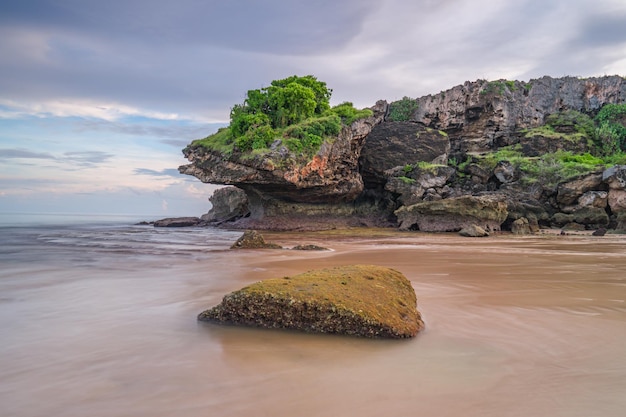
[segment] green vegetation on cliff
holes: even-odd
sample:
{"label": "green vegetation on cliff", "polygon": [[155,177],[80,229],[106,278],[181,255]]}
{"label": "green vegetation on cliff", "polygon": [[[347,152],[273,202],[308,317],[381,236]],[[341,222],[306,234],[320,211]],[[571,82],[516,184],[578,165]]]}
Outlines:
{"label": "green vegetation on cliff", "polygon": [[405,95],[401,100],[395,101],[389,104],[389,109],[388,114],[386,118],[389,121],[409,121],[413,113],[417,109],[418,105],[416,100]]}
{"label": "green vegetation on cliff", "polygon": [[549,115],[546,119],[544,125],[528,130],[525,135],[526,137],[541,136],[554,139],[561,139],[573,142],[584,140],[592,141],[595,135],[595,125],[593,119],[587,115],[574,110],[565,111]]}
{"label": "green vegetation on cliff", "polygon": [[620,151],[626,151],[626,104],[606,104],[596,116],[596,121],[598,125],[596,132],[596,139],[598,144],[606,155]]}
{"label": "green vegetation on cliff", "polygon": [[235,104],[231,110],[229,126],[206,138],[194,142],[194,144],[229,155],[236,149],[242,152],[267,149],[278,140],[292,152],[310,156],[318,151],[323,142],[337,136],[344,125],[350,126],[354,121],[373,115],[370,109],[356,110],[350,101],[331,108],[329,103],[332,92],[325,83],[310,75],[300,77],[295,75],[284,79],[272,81],[269,87],[248,91],[243,104]]}
{"label": "green vegetation on cliff", "polygon": [[521,145],[507,146],[492,152],[477,156],[469,156],[467,160],[457,165],[456,160],[448,162],[463,174],[470,163],[475,163],[488,171],[492,171],[498,163],[507,162],[522,174],[521,181],[529,184],[539,182],[547,186],[554,186],[562,181],[603,168],[626,163],[626,104],[606,104],[594,118],[578,111],[568,110],[547,116],[544,125],[520,132],[527,138],[541,137],[551,140],[585,144],[587,152],[564,151],[546,152],[537,156],[527,156],[523,154]]}
{"label": "green vegetation on cliff", "polygon": [[[517,146],[502,148],[495,152],[469,158],[464,164],[466,166],[468,162],[474,162],[489,171],[493,170],[498,163],[505,162],[509,163],[523,174],[522,179],[524,183],[530,184],[539,182],[549,187],[554,186],[561,182],[583,174],[595,171],[602,167],[607,167],[619,164],[626,164],[626,153],[617,153],[606,157],[596,156],[589,153],[577,154],[566,151],[559,151],[551,153],[546,153],[537,157],[528,157],[523,155]],[[461,170],[464,166],[459,165],[457,169]]]}

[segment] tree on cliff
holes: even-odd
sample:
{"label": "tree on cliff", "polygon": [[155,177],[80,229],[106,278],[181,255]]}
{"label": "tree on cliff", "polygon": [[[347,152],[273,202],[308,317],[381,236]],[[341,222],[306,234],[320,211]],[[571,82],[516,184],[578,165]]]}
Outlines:
{"label": "tree on cliff", "polygon": [[[329,103],[332,92],[325,83],[310,75],[301,77],[295,75],[284,79],[272,81],[269,87],[248,91],[243,104],[234,105],[230,113],[230,140],[242,151],[267,148],[278,138],[292,151],[301,154],[315,152],[321,145],[325,138],[338,134],[343,123],[349,125],[357,119],[372,115],[370,109],[358,110],[353,107],[352,103],[346,102],[332,108]],[[222,137],[227,133],[221,132]]]}
{"label": "tree on cliff", "polygon": [[319,81],[313,76],[309,75],[300,77],[294,75],[285,79],[272,81],[270,86],[261,89],[249,90],[243,104],[236,105],[232,108],[230,116],[234,136],[244,135],[251,126],[267,124],[273,129],[282,128],[302,121],[316,114],[320,115],[330,108],[329,102],[332,90],[327,88],[325,82]]}

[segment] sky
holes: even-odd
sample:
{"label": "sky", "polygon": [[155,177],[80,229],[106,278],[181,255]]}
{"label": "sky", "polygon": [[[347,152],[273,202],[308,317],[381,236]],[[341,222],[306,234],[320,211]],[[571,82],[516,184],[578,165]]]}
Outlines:
{"label": "sky", "polygon": [[350,101],[360,108],[372,106],[379,98],[389,101],[438,93],[466,81],[508,79],[525,81],[540,77],[626,75],[626,1],[622,0],[266,0],[169,0],[23,0],[0,2],[0,213],[63,213],[128,214],[153,218],[202,215],[211,207],[208,198],[217,187],[177,173],[177,167],[187,162],[180,151],[193,140],[207,136],[228,123],[230,107],[243,101],[248,90],[267,86],[273,80],[295,75],[313,75],[333,89],[332,104]]}

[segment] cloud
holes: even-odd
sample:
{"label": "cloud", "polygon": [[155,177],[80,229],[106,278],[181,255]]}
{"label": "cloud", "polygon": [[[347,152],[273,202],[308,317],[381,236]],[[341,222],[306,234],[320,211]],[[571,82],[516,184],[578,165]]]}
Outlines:
{"label": "cloud", "polygon": [[[103,3],[80,0],[22,0],[0,2],[0,57],[0,89],[0,171],[4,202],[12,195],[61,195],[69,201],[71,193],[94,192],[102,197],[98,204],[81,200],[84,207],[99,207],[99,203],[133,201],[149,192],[172,194],[149,200],[155,211],[161,210],[161,201],[168,201],[170,211],[214,188],[177,174],[174,168],[184,162],[179,150],[195,139],[203,138],[228,123],[231,106],[243,102],[247,90],[267,86],[272,80],[294,75],[313,74],[333,89],[332,104],[350,100],[358,107],[372,106],[379,99],[393,100],[436,93],[468,80],[504,78],[526,80],[543,76],[626,74],[626,3],[622,0],[520,0],[513,2],[493,0],[349,0],[286,1],[282,0],[198,1],[111,0]],[[198,184],[195,190],[188,187],[192,180]]]}
{"label": "cloud", "polygon": [[380,1],[367,0],[338,2],[334,0],[320,0],[313,2],[286,2],[282,0],[241,0],[236,2],[180,0],[175,3],[149,0],[132,0],[100,2],[86,2],[79,0],[54,1],[50,0],[30,1],[24,0],[17,4],[4,3],[0,8],[0,22],[44,27],[48,30],[61,28],[65,30],[91,34],[91,36],[122,39],[131,38],[147,43],[166,44],[188,43],[215,46],[223,48],[279,54],[309,54],[344,44],[362,29],[363,17],[377,9]]}
{"label": "cloud", "polygon": [[82,166],[91,166],[104,163],[114,157],[114,155],[100,151],[73,151],[69,152],[66,152],[63,154],[64,160],[70,163],[75,164]]}
{"label": "cloud", "polygon": [[177,169],[164,169],[159,171],[145,168],[137,168],[133,171],[135,175],[143,175],[159,177],[173,177],[181,180],[182,175],[178,171]]}
{"label": "cloud", "polygon": [[48,153],[35,152],[25,149],[0,149],[0,160],[5,159],[49,159],[53,160],[56,159],[54,156]]}
{"label": "cloud", "polygon": [[129,106],[116,103],[110,103],[98,102],[81,98],[77,98],[65,101],[61,100],[46,101],[34,103],[30,102],[17,102],[13,100],[4,99],[0,98],[0,118],[12,118],[32,116],[37,117],[81,117],[111,121],[130,116],[138,116],[161,120],[175,120],[180,119],[180,115],[173,113],[163,113],[140,109]]}

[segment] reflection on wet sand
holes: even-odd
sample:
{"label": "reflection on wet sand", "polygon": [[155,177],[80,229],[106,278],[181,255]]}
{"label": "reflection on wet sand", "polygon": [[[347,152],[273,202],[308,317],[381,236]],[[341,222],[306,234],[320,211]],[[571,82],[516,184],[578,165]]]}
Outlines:
{"label": "reflection on wet sand", "polygon": [[[456,236],[407,234],[356,237],[315,234],[271,234],[265,238],[289,248],[298,243],[311,243],[333,248],[333,252],[267,251],[216,251],[204,258],[164,265],[157,262],[129,265],[112,281],[108,269],[70,268],[52,273],[38,268],[27,287],[12,286],[6,297],[16,301],[0,301],[2,325],[8,325],[6,305],[11,305],[18,324],[10,327],[0,355],[0,401],[7,416],[263,416],[361,416],[402,415],[451,416],[616,417],[624,414],[626,385],[626,254],[623,237],[553,237],[465,239]],[[373,340],[223,326],[195,322],[196,313],[219,302],[223,294],[260,279],[299,273],[310,269],[365,262],[395,268],[412,281],[427,328],[412,340]],[[77,279],[89,273],[89,281]]]}

